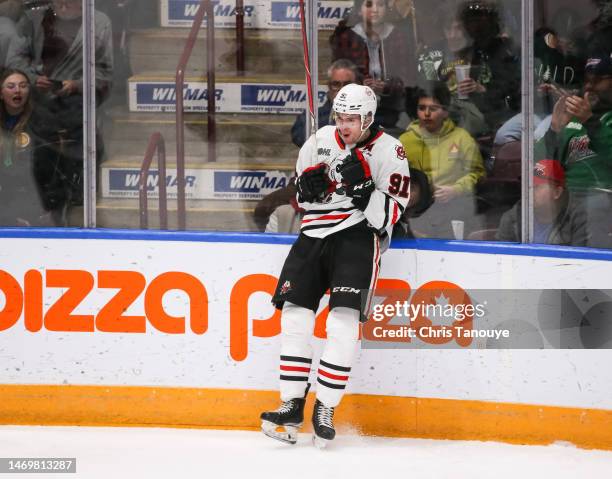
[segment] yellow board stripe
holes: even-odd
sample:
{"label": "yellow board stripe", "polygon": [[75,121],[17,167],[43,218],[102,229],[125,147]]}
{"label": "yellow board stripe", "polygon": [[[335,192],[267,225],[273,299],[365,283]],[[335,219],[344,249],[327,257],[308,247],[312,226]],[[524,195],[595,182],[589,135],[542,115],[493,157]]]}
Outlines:
{"label": "yellow board stripe", "polygon": [[[612,450],[612,411],[605,410],[460,400],[364,395],[347,395],[338,409],[335,419],[339,431],[356,431],[365,435],[464,440],[486,440],[523,444],[549,444],[556,441],[568,441],[580,447]],[[0,424],[25,425],[159,426],[255,430],[259,428],[259,415],[262,411],[277,408],[279,399],[277,391],[110,386],[0,385]],[[309,418],[314,398],[312,394],[308,397],[305,431],[310,431]]]}

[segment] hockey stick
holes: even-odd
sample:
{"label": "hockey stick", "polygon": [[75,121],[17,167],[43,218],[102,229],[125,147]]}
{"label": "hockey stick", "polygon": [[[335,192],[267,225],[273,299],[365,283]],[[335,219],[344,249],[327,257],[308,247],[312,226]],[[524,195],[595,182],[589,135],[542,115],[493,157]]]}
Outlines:
{"label": "hockey stick", "polygon": [[310,67],[309,49],[306,29],[305,8],[305,0],[299,0],[300,12],[301,29],[303,45],[303,56],[305,71],[307,91],[307,97],[310,116],[311,133],[317,133],[314,131],[315,125],[315,115],[314,102],[312,88],[312,79]]}
{"label": "hockey stick", "polygon": [[[299,0],[300,12],[301,29],[303,44],[303,54],[307,92],[307,96],[310,118],[310,131],[314,141],[311,153],[311,161],[313,166],[318,163],[318,153],[316,132],[316,128],[318,117],[318,91],[317,95],[316,110],[312,85],[313,87],[309,49],[308,38],[306,30],[305,5],[305,0]],[[312,8],[316,8],[316,5],[312,6],[314,0],[310,0]],[[304,138],[306,142],[309,138]],[[322,200],[324,195],[322,195],[320,199]]]}

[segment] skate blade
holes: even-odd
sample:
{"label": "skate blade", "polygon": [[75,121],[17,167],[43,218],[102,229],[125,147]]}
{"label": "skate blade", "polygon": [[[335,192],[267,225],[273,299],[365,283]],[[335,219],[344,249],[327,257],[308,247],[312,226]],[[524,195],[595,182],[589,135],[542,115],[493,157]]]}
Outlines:
{"label": "skate blade", "polygon": [[[269,437],[285,443],[293,445],[297,443],[297,435],[300,425],[288,425],[280,426],[268,421],[262,421],[261,429],[264,434]],[[282,428],[285,430],[278,431],[277,428]]]}
{"label": "skate blade", "polygon": [[331,441],[318,436],[315,434],[313,434],[312,438],[314,446],[321,450],[326,448]]}

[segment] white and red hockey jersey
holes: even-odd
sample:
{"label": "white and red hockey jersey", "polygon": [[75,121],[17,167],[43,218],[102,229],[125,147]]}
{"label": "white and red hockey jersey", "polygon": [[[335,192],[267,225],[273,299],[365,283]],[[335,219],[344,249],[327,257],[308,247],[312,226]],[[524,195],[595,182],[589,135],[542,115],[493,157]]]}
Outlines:
{"label": "white and red hockey jersey", "polygon": [[[371,227],[381,232],[386,231],[390,239],[393,226],[399,219],[409,200],[410,188],[410,176],[408,164],[402,144],[396,139],[383,132],[372,128],[370,137],[357,145],[345,145],[334,125],[321,127],[316,133],[316,138],[312,135],[302,147],[299,153],[296,170],[298,176],[306,169],[320,163],[329,165],[328,174],[332,186],[331,191],[322,202],[299,202],[305,212],[300,231],[310,237],[322,238],[359,223],[366,219]],[[337,169],[351,154],[351,146],[361,151],[369,166],[376,188],[370,198],[367,208],[363,212],[354,206],[350,197],[346,195],[342,186],[342,179]],[[317,155],[313,154],[313,148],[317,148]]]}

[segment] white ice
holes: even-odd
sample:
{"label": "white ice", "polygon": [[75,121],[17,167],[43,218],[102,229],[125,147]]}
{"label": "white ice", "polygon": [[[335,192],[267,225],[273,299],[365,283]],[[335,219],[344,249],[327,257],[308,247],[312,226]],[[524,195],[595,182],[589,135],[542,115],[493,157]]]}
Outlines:
{"label": "white ice", "polygon": [[612,451],[580,450],[570,445],[558,444],[547,446],[520,446],[489,442],[480,442],[377,438],[352,435],[339,435],[326,451],[314,449],[309,434],[301,434],[297,445],[291,446],[273,440],[258,432],[182,429],[138,428],[42,427],[0,426],[0,457],[77,457],[77,474],[0,475],[0,477],[35,477],[104,479],[245,478],[315,479],[340,478],[382,478],[403,477],[417,479],[437,478],[446,479],[519,479],[612,478]]}

